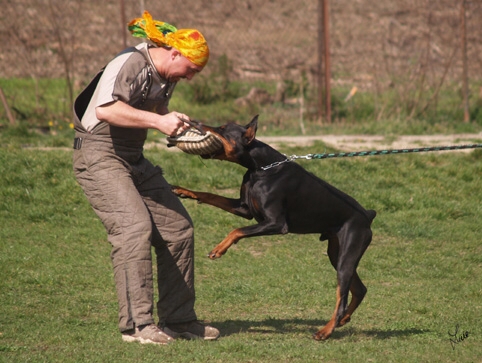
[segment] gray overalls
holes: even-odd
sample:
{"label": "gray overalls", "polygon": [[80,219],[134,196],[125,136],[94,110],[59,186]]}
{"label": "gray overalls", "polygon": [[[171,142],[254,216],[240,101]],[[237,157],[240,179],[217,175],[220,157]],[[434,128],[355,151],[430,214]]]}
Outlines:
{"label": "gray overalls", "polygon": [[[112,249],[111,256],[119,305],[119,328],[121,332],[132,329],[136,326],[153,323],[153,280],[151,247],[154,247],[157,259],[159,301],[157,307],[160,325],[197,320],[194,308],[195,297],[194,284],[194,245],[192,220],[178,198],[172,193],[160,167],[152,165],[143,155],[143,147],[147,134],[147,129],[131,129],[117,127],[91,119],[96,106],[95,99],[102,97],[102,78],[110,71],[116,74],[110,74],[112,94],[106,96],[121,100],[137,108],[152,111],[160,105],[167,105],[174,87],[158,75],[147,52],[147,46],[140,46],[123,51],[120,64],[100,72],[75,101],[74,109],[76,130],[74,146],[73,165],[76,178],[93,208],[105,226]],[[88,131],[84,124],[96,125]]]}

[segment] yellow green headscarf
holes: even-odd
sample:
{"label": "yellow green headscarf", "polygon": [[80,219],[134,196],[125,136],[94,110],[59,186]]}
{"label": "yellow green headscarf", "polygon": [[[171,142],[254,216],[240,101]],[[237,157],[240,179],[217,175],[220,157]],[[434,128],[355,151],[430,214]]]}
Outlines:
{"label": "yellow green headscarf", "polygon": [[152,19],[152,17],[149,12],[145,11],[142,18],[133,19],[128,25],[128,29],[134,37],[142,37],[148,39],[159,46],[167,46],[175,48],[184,56],[197,66],[204,67],[208,61],[209,57],[209,49],[206,41],[202,34],[197,29],[178,29],[170,24]]}

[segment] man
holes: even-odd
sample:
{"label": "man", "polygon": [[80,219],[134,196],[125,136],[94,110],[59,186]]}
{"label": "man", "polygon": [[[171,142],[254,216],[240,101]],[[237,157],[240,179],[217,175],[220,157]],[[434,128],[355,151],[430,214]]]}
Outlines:
{"label": "man", "polygon": [[[201,33],[193,29],[177,29],[171,25],[153,19],[147,11],[141,17],[129,22],[129,29],[134,36],[148,38],[153,44],[143,43],[125,50],[118,55],[101,71],[78,97],[74,104],[75,130],[73,165],[76,178],[93,208],[105,226],[112,249],[111,256],[119,305],[119,327],[124,341],[159,344],[168,344],[178,337],[211,340],[219,338],[219,330],[199,323],[195,312],[193,224],[191,218],[162,175],[161,168],[150,163],[143,155],[143,146],[149,129],[155,129],[167,135],[174,136],[190,126],[183,121],[190,119],[186,114],[168,111],[168,104],[176,83],[183,78],[189,80],[204,68],[209,58],[209,48]],[[155,325],[153,317],[153,279],[151,249],[153,245],[157,260],[159,300],[157,305],[159,324]]]}

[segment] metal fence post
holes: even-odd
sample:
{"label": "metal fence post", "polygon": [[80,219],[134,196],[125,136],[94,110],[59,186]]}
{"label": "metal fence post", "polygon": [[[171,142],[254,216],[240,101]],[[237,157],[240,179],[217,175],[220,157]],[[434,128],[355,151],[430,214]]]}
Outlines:
{"label": "metal fence post", "polygon": [[466,123],[470,122],[469,103],[468,75],[468,69],[467,46],[466,21],[466,0],[461,0],[460,17],[461,35],[462,61],[463,65],[462,76],[462,87],[464,114],[464,122]]}

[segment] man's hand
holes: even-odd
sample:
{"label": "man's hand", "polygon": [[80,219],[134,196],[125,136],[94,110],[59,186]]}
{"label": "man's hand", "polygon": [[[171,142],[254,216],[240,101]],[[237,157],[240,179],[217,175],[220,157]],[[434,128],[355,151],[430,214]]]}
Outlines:
{"label": "man's hand", "polygon": [[187,115],[180,113],[174,111],[162,116],[163,120],[162,122],[164,131],[160,129],[159,130],[167,135],[171,136],[175,136],[181,133],[187,129],[191,126],[183,121],[184,120],[190,121],[190,119]]}

